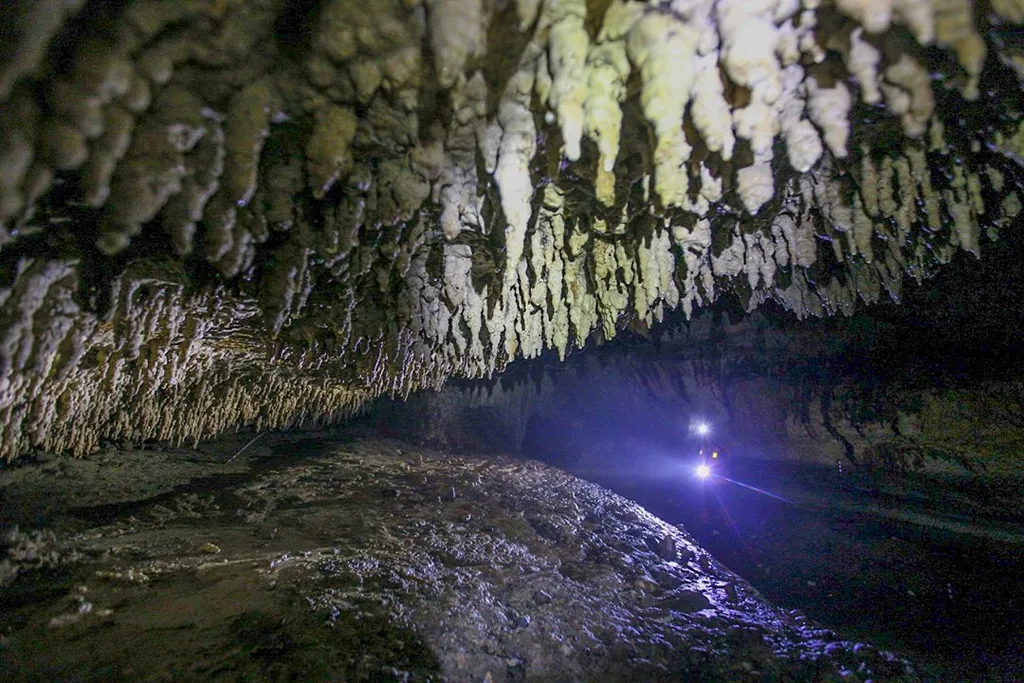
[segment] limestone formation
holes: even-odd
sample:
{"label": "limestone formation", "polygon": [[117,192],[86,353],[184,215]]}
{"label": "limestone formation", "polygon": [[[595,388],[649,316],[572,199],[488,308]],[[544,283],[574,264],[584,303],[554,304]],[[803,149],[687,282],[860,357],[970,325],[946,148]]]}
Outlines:
{"label": "limestone formation", "polygon": [[960,0],[694,0],[588,3],[577,0],[376,0],[172,2],[16,1],[0,15],[5,40],[0,57],[0,454],[9,460],[37,448],[85,453],[107,438],[192,440],[242,424],[269,427],[345,416],[375,395],[439,386],[447,377],[491,375],[514,358],[553,349],[562,357],[597,334],[608,339],[629,323],[652,325],[677,306],[687,314],[722,297],[736,297],[748,310],[772,299],[801,316],[845,312],[884,295],[899,298],[903,278],[923,279],[960,250],[984,256],[987,241],[1019,226],[1022,146],[1021,3]]}

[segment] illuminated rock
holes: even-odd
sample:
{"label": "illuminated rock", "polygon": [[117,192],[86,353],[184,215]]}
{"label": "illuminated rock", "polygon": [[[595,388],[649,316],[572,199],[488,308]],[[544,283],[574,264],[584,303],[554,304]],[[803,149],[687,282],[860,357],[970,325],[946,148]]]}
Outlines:
{"label": "illuminated rock", "polygon": [[[346,415],[370,397],[438,386],[448,377],[492,375],[514,358],[581,347],[596,333],[607,339],[631,323],[654,324],[676,306],[688,314],[728,293],[749,309],[773,300],[801,316],[840,312],[897,292],[904,277],[925,278],[961,250],[984,256],[987,242],[1019,222],[1022,100],[1018,48],[994,35],[1022,19],[1017,2],[992,3],[991,12],[968,0],[846,0],[834,3],[787,0],[681,0],[668,6],[616,0],[600,8],[573,0],[536,2],[332,0],[306,18],[282,0],[165,3],[131,0],[98,17],[87,2],[18,3],[0,19],[13,37],[0,62],[0,314],[5,342],[0,348],[0,455],[8,460],[35,447],[84,453],[105,437],[192,439],[240,424],[282,425]],[[136,293],[124,302],[110,299],[125,286]],[[288,398],[273,389],[304,386]],[[62,357],[59,374],[44,357]]]}

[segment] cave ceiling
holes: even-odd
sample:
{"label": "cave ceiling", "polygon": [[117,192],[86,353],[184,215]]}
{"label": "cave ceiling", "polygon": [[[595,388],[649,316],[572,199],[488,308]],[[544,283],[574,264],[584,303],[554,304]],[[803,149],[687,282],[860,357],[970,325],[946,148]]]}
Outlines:
{"label": "cave ceiling", "polygon": [[439,386],[447,377],[491,375],[515,358],[567,352],[629,326],[649,327],[675,309],[687,316],[727,295],[750,311],[769,301],[802,317],[851,312],[861,303],[900,298],[905,279],[926,279],[962,250],[979,256],[1006,231],[1019,230],[1024,150],[1024,44],[1021,0],[681,0],[645,3],[616,0],[118,0],[18,0],[4,3],[0,21],[0,460],[40,449],[84,454],[108,439],[193,441],[242,424],[263,429],[344,418],[376,396]]}

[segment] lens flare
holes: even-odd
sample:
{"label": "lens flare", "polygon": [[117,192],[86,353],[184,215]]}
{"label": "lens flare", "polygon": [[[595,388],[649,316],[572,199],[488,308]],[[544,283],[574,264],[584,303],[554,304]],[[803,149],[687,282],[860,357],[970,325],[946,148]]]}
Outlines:
{"label": "lens flare", "polygon": [[696,426],[696,430],[699,435],[704,436],[709,433],[709,426],[705,423],[700,423]]}
{"label": "lens flare", "polygon": [[711,470],[709,466],[705,464],[700,464],[696,469],[696,474],[698,478],[702,479],[706,479],[711,475]]}

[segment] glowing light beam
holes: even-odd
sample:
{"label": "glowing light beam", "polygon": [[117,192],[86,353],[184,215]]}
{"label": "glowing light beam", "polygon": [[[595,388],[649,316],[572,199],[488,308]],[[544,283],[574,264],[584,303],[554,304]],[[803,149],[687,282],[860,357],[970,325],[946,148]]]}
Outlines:
{"label": "glowing light beam", "polygon": [[786,503],[793,505],[795,505],[794,502],[776,494],[767,491],[726,477],[718,475],[717,478],[762,494]]}
{"label": "glowing light beam", "polygon": [[705,464],[702,464],[696,467],[696,474],[698,478],[703,479],[707,479],[711,474],[711,470],[709,466]]}

